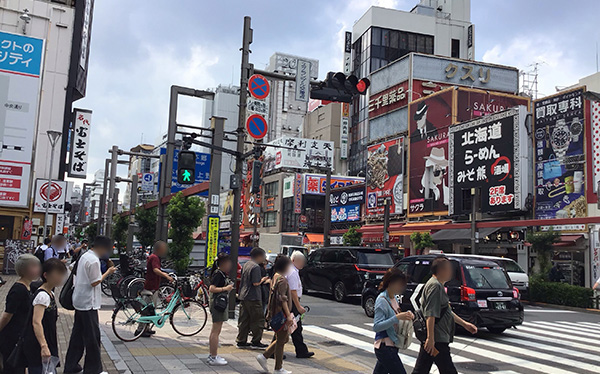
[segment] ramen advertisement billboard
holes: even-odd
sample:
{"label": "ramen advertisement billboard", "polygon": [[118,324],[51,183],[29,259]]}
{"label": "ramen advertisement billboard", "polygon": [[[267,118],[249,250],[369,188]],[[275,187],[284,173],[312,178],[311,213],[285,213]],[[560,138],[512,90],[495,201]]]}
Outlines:
{"label": "ramen advertisement billboard", "polygon": [[403,168],[404,146],[404,138],[401,137],[381,143],[373,145],[368,147],[367,166],[367,202],[366,215],[371,216],[384,215],[385,200],[389,200],[390,214],[395,215],[402,214],[403,210]]}

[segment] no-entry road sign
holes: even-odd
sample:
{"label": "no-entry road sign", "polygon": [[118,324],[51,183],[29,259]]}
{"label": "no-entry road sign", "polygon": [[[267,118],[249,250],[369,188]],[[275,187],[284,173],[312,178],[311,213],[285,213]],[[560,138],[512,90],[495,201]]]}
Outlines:
{"label": "no-entry road sign", "polygon": [[252,114],[254,115],[249,116],[246,123],[246,129],[251,137],[258,140],[264,138],[267,132],[268,127],[267,122],[263,116],[256,114]]}
{"label": "no-entry road sign", "polygon": [[259,99],[264,99],[268,96],[270,91],[270,87],[269,83],[265,77],[259,74],[255,74],[250,77],[248,84],[248,88],[250,93],[252,97]]}

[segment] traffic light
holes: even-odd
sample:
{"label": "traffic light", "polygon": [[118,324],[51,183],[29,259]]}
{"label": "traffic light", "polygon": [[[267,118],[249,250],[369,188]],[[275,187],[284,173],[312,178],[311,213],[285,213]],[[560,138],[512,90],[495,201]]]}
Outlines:
{"label": "traffic light", "polygon": [[354,95],[365,95],[370,84],[369,79],[365,78],[359,79],[353,75],[347,76],[340,72],[329,72],[325,81],[316,88],[311,90],[311,98],[325,100],[350,103]]}
{"label": "traffic light", "polygon": [[177,179],[178,183],[183,185],[190,184],[194,184],[195,180],[196,170],[195,171],[196,163],[196,156],[195,152],[191,151],[180,151],[178,157],[178,162]]}
{"label": "traffic light", "polygon": [[263,162],[255,160],[253,163],[252,178],[251,193],[259,193],[262,181],[261,174]]}

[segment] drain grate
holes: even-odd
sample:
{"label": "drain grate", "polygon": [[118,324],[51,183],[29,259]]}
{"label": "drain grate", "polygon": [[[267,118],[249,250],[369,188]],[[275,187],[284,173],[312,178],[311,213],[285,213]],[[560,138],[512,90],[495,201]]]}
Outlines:
{"label": "drain grate", "polygon": [[464,363],[457,363],[454,365],[460,368],[460,369],[465,370],[484,372],[491,372],[500,370],[495,366],[490,364],[480,363],[470,362],[466,362]]}

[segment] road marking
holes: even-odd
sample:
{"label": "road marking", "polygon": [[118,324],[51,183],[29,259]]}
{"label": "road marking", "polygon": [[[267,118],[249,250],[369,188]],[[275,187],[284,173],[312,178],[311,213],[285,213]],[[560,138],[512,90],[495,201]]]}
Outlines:
{"label": "road marking", "polygon": [[519,330],[523,331],[527,331],[537,334],[544,335],[556,338],[564,339],[569,345],[572,341],[579,342],[585,342],[590,344],[594,346],[598,345],[598,339],[589,339],[576,336],[571,336],[563,334],[559,332],[547,331],[541,330],[544,329],[564,331],[564,329],[555,329],[544,326],[529,327],[527,326],[519,326]]}
{"label": "road marking", "polygon": [[600,326],[595,327],[589,326],[582,326],[577,323],[570,322],[566,321],[556,321],[555,324],[562,325],[569,329],[576,330],[574,331],[588,332],[592,331],[599,335],[600,332]]}
{"label": "road marking", "polygon": [[600,323],[586,322],[579,322],[579,324],[583,324],[595,327],[599,327],[600,329]]}
{"label": "road marking", "polygon": [[539,328],[547,329],[556,331],[560,333],[568,333],[567,336],[571,336],[571,338],[575,338],[578,340],[582,337],[589,338],[593,338],[597,341],[597,334],[590,332],[583,332],[571,330],[567,331],[564,326],[559,325],[554,323],[542,321],[538,321],[534,322],[524,322],[524,325],[532,327],[533,326]]}
{"label": "road marking", "polygon": [[568,310],[564,310],[548,309],[529,309],[527,308],[523,310],[526,312],[545,313],[576,313],[578,312]]}
{"label": "road marking", "polygon": [[591,351],[600,352],[600,347],[594,346],[587,344],[582,344],[574,342],[566,341],[559,339],[553,334],[549,337],[531,334],[518,330],[511,329],[504,332],[502,336],[514,337],[524,339],[534,339],[554,344],[566,345],[570,348],[585,349],[583,350]]}

